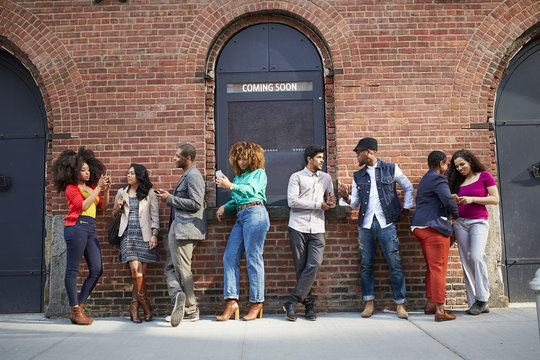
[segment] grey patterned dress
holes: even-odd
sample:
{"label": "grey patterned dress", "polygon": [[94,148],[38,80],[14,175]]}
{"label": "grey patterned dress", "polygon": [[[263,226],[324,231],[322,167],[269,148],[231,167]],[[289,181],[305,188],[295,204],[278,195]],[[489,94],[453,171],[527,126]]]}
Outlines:
{"label": "grey patterned dress", "polygon": [[140,261],[146,263],[156,262],[158,259],[158,254],[157,247],[151,250],[149,248],[149,243],[143,241],[142,231],[141,230],[139,220],[139,200],[135,197],[129,197],[129,208],[130,208],[127,227],[123,234],[120,246],[120,252],[117,260],[124,263],[131,261]]}

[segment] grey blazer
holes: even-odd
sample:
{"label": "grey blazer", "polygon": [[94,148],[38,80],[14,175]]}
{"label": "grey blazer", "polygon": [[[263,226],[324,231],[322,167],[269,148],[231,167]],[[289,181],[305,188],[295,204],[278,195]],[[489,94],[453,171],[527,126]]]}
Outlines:
{"label": "grey blazer", "polygon": [[[204,240],[207,232],[207,221],[204,206],[205,185],[203,177],[195,165],[192,165],[184,174],[179,181],[176,186],[173,194],[168,196],[166,200],[166,204],[171,207],[171,211],[174,211],[175,222],[170,225],[174,227],[176,238],[186,240]],[[169,231],[173,231],[172,227]]]}

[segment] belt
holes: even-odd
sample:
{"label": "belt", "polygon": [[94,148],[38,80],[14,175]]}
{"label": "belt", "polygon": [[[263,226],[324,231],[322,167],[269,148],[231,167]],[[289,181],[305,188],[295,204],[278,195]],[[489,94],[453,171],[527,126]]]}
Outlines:
{"label": "belt", "polygon": [[237,211],[239,211],[248,207],[260,205],[261,206],[264,204],[260,201],[255,201],[257,202],[254,202],[242,204],[237,207]]}

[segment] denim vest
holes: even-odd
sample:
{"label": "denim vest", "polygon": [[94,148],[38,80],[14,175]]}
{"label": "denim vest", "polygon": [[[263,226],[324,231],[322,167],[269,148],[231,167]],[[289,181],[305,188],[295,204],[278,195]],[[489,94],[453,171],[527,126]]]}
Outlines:
{"label": "denim vest", "polygon": [[[395,164],[383,162],[379,159],[375,171],[376,183],[381,204],[385,218],[387,223],[393,223],[398,221],[401,211],[401,204],[396,189],[396,183],[394,178],[395,168]],[[359,199],[360,208],[358,216],[358,225],[362,227],[370,196],[371,183],[371,179],[367,171],[367,166],[354,173],[353,177],[357,187]]]}

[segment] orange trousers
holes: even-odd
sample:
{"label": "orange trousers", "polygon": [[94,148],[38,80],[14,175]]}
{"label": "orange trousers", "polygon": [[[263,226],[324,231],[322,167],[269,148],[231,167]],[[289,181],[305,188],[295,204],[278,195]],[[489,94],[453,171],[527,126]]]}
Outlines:
{"label": "orange trousers", "polygon": [[425,285],[427,298],[431,299],[432,303],[445,304],[446,278],[448,259],[450,244],[450,237],[446,236],[431,228],[426,228],[417,228],[412,232],[420,242],[427,267]]}

